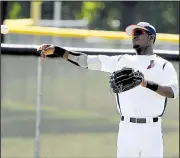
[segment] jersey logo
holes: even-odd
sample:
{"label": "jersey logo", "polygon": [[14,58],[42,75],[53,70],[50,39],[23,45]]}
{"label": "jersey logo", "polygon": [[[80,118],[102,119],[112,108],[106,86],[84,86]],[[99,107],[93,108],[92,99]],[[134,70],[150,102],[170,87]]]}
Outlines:
{"label": "jersey logo", "polygon": [[151,60],[150,63],[150,65],[146,68],[149,69],[151,68],[154,67],[154,60]]}

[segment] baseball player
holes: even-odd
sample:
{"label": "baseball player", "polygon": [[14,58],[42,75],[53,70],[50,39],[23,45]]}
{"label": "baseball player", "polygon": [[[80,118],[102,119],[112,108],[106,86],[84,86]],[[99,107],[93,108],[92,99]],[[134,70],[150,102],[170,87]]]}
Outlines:
{"label": "baseball player", "polygon": [[110,86],[115,94],[115,96],[117,103],[117,108],[120,114],[119,130],[117,144],[117,157],[120,158],[139,157],[143,158],[147,157],[152,158],[163,158],[163,143],[161,123],[161,118],[164,114],[167,102],[167,98],[176,98],[179,92],[178,85],[177,74],[171,62],[168,61],[160,57],[153,53],[153,47],[156,40],[156,30],[153,26],[146,22],[141,22],[136,25],[131,25],[126,28],[126,33],[132,37],[132,43],[133,47],[136,51],[136,55],[130,55],[128,54],[112,56],[100,55],[89,55],[82,53],[69,51],[61,47],[48,44],[41,45],[38,49],[41,53],[43,58],[49,55],[56,54],[71,63],[80,67],[92,70],[97,70],[109,73],[109,80]]}

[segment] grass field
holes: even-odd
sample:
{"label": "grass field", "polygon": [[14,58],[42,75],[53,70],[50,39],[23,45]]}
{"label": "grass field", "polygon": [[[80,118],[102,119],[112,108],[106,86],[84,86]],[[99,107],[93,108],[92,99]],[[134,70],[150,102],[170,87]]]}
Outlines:
{"label": "grass field", "polygon": [[[114,97],[110,92],[107,82],[108,82],[106,74],[96,72],[78,71],[80,70],[72,67],[70,73],[64,72],[59,69],[57,74],[52,74],[52,68],[46,69],[44,69],[43,86],[43,94],[41,112],[41,147],[40,152],[41,158],[98,158],[102,157],[111,158],[116,157],[116,142],[118,130],[119,116],[117,112]],[[3,99],[1,105],[1,158],[34,158],[35,130],[35,124],[36,112],[35,108],[36,94],[36,78],[32,76],[28,77],[23,77],[22,74],[27,73],[32,73],[24,71],[29,67],[25,65],[22,69],[22,71],[11,70],[12,73],[5,73],[3,77],[7,78],[3,94]],[[179,157],[179,96],[177,99],[168,101],[167,109],[163,118],[164,148],[164,153],[165,157]],[[179,64],[175,63],[175,67],[179,72]],[[13,79],[9,78],[11,74],[14,78]],[[34,71],[33,75],[37,75]]]}

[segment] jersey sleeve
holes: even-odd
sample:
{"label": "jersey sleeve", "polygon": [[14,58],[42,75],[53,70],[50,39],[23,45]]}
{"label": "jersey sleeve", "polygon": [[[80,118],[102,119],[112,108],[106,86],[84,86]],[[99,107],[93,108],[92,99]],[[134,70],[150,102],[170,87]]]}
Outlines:
{"label": "jersey sleeve", "polygon": [[99,55],[88,55],[87,61],[88,69],[93,70],[98,70],[100,71],[112,73],[114,70],[115,72],[117,62],[118,60],[122,55],[113,56]]}
{"label": "jersey sleeve", "polygon": [[163,85],[166,86],[170,86],[172,89],[174,93],[174,98],[176,98],[178,96],[179,92],[179,87],[178,82],[177,73],[173,65],[171,65],[173,64],[169,62],[165,65],[164,70],[164,81]]}

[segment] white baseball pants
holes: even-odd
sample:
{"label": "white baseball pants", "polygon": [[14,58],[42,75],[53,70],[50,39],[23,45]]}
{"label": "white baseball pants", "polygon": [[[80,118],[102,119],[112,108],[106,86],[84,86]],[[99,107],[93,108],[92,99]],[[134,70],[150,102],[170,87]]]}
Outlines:
{"label": "white baseball pants", "polygon": [[127,120],[121,121],[119,125],[119,130],[117,144],[117,158],[163,158],[163,142],[161,126],[161,117],[158,122],[146,123],[132,123]]}

